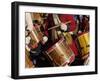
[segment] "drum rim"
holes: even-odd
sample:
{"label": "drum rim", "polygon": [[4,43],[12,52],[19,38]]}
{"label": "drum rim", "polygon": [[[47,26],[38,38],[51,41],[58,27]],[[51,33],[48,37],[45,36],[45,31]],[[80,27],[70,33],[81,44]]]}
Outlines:
{"label": "drum rim", "polygon": [[81,36],[87,33],[89,34],[89,32],[84,32],[80,34],[79,34],[77,38],[76,39],[80,36]]}
{"label": "drum rim", "polygon": [[52,45],[50,45],[52,46],[45,51],[48,52],[52,50],[52,48],[53,48],[58,44],[64,41],[65,39],[63,37],[61,38],[56,42]]}

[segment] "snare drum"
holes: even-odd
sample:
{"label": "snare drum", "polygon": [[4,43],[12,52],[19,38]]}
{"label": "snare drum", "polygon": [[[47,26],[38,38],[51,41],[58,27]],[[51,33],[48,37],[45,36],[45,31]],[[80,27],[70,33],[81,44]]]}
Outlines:
{"label": "snare drum", "polygon": [[34,30],[30,32],[31,42],[30,40],[30,45],[28,45],[32,48],[36,48],[39,42],[42,41],[43,37],[43,34],[40,30],[40,28],[36,27],[33,29]]}
{"label": "snare drum", "polygon": [[73,62],[75,57],[73,52],[72,51],[69,47],[68,44],[67,45],[64,38],[62,38],[52,46],[51,45],[51,49],[50,47],[46,52],[47,55],[53,63],[54,64],[56,65],[54,66],[67,66],[65,65],[69,64]]}
{"label": "snare drum", "polygon": [[89,41],[89,34],[90,33],[86,32],[82,34],[77,37],[76,42],[77,40],[77,44],[79,51],[80,55],[81,53],[82,59],[83,59],[87,58],[89,55],[90,44]]}

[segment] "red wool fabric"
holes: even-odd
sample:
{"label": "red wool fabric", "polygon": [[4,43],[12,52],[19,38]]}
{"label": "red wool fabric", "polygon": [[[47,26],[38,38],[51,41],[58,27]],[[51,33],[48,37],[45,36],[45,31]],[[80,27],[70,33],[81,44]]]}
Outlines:
{"label": "red wool fabric", "polygon": [[76,29],[76,25],[75,20],[73,15],[64,14],[60,14],[59,16],[59,20],[60,19],[62,23],[64,23],[68,21],[71,21],[69,31],[74,31]]}

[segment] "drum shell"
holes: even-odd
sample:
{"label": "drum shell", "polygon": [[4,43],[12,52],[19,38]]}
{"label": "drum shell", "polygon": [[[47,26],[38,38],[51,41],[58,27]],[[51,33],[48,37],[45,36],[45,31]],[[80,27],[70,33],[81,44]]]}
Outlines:
{"label": "drum shell", "polygon": [[29,45],[31,48],[36,48],[39,42],[42,41],[43,37],[43,34],[38,27],[36,28],[34,28],[33,31],[32,30],[30,34],[31,40],[31,41]]}
{"label": "drum shell", "polygon": [[74,55],[74,54],[68,45],[69,44],[66,44],[65,40],[63,38],[61,39],[52,46],[51,45],[51,49],[50,47],[46,52],[47,55],[52,61],[55,65],[56,66],[66,66],[64,65],[69,64],[74,61],[75,56]]}
{"label": "drum shell", "polygon": [[89,38],[89,34],[90,33],[87,32],[83,33],[77,37],[76,41],[78,49],[79,52],[82,58],[83,59],[87,58],[89,55],[90,44],[89,40],[90,42]]}

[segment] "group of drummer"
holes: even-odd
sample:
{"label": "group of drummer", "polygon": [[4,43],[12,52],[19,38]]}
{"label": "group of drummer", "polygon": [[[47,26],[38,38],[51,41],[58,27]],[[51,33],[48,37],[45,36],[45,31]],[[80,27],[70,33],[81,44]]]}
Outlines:
{"label": "group of drummer", "polygon": [[25,24],[25,36],[26,40],[25,49],[25,66],[26,68],[37,67],[46,67],[63,66],[71,66],[84,65],[88,65],[89,63],[89,46],[90,48],[89,39],[89,27],[90,29],[89,22],[89,16],[87,15],[82,15],[64,14],[55,14],[49,13],[51,14],[41,13],[28,13],[28,11],[25,15],[26,17]]}

